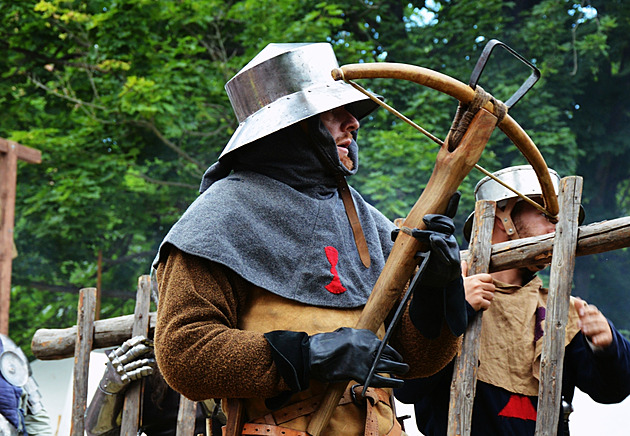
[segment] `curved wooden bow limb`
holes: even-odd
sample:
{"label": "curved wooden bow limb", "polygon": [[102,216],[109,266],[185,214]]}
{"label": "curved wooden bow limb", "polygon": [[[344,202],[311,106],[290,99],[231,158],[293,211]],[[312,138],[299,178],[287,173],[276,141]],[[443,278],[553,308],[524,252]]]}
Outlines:
{"label": "curved wooden bow limb", "polygon": [[[332,71],[334,80],[347,80],[377,78],[386,78],[406,80],[428,87],[451,96],[465,104],[470,103],[475,95],[475,91],[467,85],[451,77],[432,70],[412,65],[396,63],[367,63],[363,64],[348,64]],[[513,118],[507,114],[498,126],[523,154],[535,171],[540,181],[546,208],[550,215],[557,216],[558,212],[558,203],[556,194],[544,159],[536,146],[529,136]],[[492,102],[489,102],[483,107],[492,113],[494,108]]]}
{"label": "curved wooden bow limb", "polygon": [[[425,228],[422,218],[428,213],[444,213],[451,197],[478,160],[498,121],[492,112],[493,108],[491,103],[477,112],[457,148],[450,152],[448,136],[439,150],[433,172],[426,187],[402,225],[411,228]],[[417,266],[415,254],[424,247],[413,237],[400,231],[390,254],[359,319],[355,328],[377,331],[395,305]],[[408,80],[437,90],[452,96],[465,103],[470,103],[475,92],[467,85],[445,75],[424,68],[403,64],[376,63],[347,65],[338,70],[333,70],[333,77],[337,80],[344,78],[348,80],[363,78],[390,78]],[[506,115],[500,125],[533,166],[541,182],[546,205],[550,213],[556,215],[558,211],[556,195],[544,159],[529,137],[512,118]],[[335,383],[329,385],[322,402],[310,421],[307,431],[311,436],[320,436],[326,427],[348,383]]]}

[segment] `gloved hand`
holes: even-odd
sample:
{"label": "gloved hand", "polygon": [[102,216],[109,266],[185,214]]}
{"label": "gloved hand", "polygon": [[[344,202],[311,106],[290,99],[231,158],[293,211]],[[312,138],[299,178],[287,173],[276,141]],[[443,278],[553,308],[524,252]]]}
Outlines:
{"label": "gloved hand", "polygon": [[422,279],[423,284],[430,287],[441,287],[446,285],[461,276],[460,248],[454,236],[455,227],[452,219],[448,216],[436,214],[428,214],[422,218],[427,228],[426,230],[412,229],[412,236],[419,240],[428,243],[431,254],[428,265]]}
{"label": "gloved hand", "polygon": [[111,394],[116,394],[121,392],[133,381],[152,374],[156,365],[155,359],[153,357],[153,346],[152,341],[148,340],[145,336],[136,336],[124,342],[120,347],[115,349],[107,355],[108,359],[107,366],[103,377],[99,383],[99,388],[106,393]]}
{"label": "gloved hand", "polygon": [[[381,341],[372,331],[364,329],[340,328],[332,332],[317,334],[309,337],[309,362],[311,378],[325,382],[338,382],[354,380],[360,383],[364,383],[369,373]],[[403,375],[409,370],[409,366],[402,362],[402,356],[387,344],[383,350],[375,369],[375,373],[370,384],[373,387],[402,387],[404,381],[397,379],[389,378],[376,373],[385,373],[397,375]]]}
{"label": "gloved hand", "polygon": [[412,234],[417,240],[427,243],[430,249],[431,255],[429,262],[422,279],[422,284],[431,287],[442,287],[446,285],[461,276],[461,268],[460,251],[458,243],[454,235],[455,230],[455,226],[452,218],[455,217],[461,193],[457,192],[450,198],[445,215],[435,214],[428,214],[423,217],[423,221],[426,226],[426,230],[413,229]]}
{"label": "gloved hand", "polygon": [[430,256],[429,262],[420,280],[416,285],[409,309],[409,314],[413,323],[423,335],[430,339],[438,337],[445,319],[453,335],[458,336],[464,332],[468,322],[462,276],[461,275],[460,248],[454,235],[455,227],[452,219],[456,214],[460,193],[456,192],[449,201],[445,215],[433,214],[426,215],[423,219],[427,230],[412,229],[412,235],[429,246]]}

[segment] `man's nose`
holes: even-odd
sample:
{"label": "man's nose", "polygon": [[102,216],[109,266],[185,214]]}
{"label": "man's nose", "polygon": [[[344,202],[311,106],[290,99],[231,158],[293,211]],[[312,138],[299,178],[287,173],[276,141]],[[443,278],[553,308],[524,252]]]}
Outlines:
{"label": "man's nose", "polygon": [[343,116],[344,116],[342,124],[342,130],[344,131],[348,131],[350,132],[356,130],[360,127],[360,124],[358,120],[348,111],[344,107],[343,112]]}

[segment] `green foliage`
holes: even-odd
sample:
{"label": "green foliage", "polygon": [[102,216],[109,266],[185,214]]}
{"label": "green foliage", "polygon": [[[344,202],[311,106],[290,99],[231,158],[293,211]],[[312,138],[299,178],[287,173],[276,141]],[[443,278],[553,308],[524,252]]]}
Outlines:
{"label": "green foliage", "polygon": [[[551,166],[564,175],[576,173],[585,176],[584,201],[589,222],[628,214],[630,167],[618,163],[630,160],[628,104],[622,97],[630,94],[627,63],[630,3],[611,0],[592,1],[589,6],[576,1],[437,0],[430,2],[363,1],[171,0],[92,0],[0,2],[0,75],[0,136],[42,150],[43,164],[19,164],[15,235],[20,256],[14,260],[10,335],[27,350],[34,329],[74,325],[79,288],[96,285],[99,252],[102,256],[103,318],[132,312],[137,276],[147,273],[161,239],[197,194],[198,184],[205,168],[213,163],[237,125],[224,90],[225,83],[269,42],[329,41],[334,45],[340,64],[383,61],[408,63],[434,69],[466,83],[484,46],[492,37],[503,41],[537,66],[544,76],[510,113],[531,136]],[[429,179],[438,145],[381,108],[362,123],[360,169],[351,183],[390,218],[405,216]],[[380,79],[360,83],[385,97],[387,102],[438,137],[445,138],[457,106],[455,99],[411,83]],[[581,259],[576,272],[576,291],[605,311],[619,327],[630,325],[621,272],[629,268],[626,250],[606,256],[601,266],[596,257]],[[478,84],[505,101],[529,75],[529,68],[498,47],[491,57]],[[490,171],[526,161],[500,131],[494,133],[479,163]],[[473,187],[482,174],[473,171],[461,185],[462,197],[456,221],[459,228],[474,205]]]}

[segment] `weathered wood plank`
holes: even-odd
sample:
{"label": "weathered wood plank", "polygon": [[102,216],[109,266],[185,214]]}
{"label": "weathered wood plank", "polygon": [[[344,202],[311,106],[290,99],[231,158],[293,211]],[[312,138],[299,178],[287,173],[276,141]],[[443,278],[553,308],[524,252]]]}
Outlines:
{"label": "weathered wood plank", "polygon": [[[479,338],[481,333],[482,319],[483,312],[479,311],[475,318],[471,321],[464,336],[462,346],[456,357],[451,387],[447,435],[452,436],[459,435],[466,436],[470,435],[474,399],[476,390],[477,372],[480,349],[480,343]],[[473,223],[468,275],[487,273],[489,268],[492,236],[496,206],[495,201],[477,201],[475,209],[475,219]]]}
{"label": "weathered wood plank", "polygon": [[180,402],[177,419],[177,423],[176,436],[194,436],[196,413],[196,402],[190,400],[183,396],[180,396]]}
{"label": "weathered wood plank", "polygon": [[578,217],[582,191],[582,178],[577,176],[564,178],[560,181],[559,190],[560,212],[554,242],[543,342],[538,399],[538,410],[535,436],[549,436],[556,435],[561,407],[561,395],[563,363],[565,350],[565,338],[576,253],[578,230]]}
{"label": "weathered wood plank", "polygon": [[77,338],[75,347],[73,395],[73,399],[71,423],[70,436],[84,436],[84,417],[87,405],[88,376],[89,372],[89,358],[93,343],[93,326],[95,313],[96,299],[96,288],[85,288],[80,291],[77,322],[79,334]]}
{"label": "weathered wood plank", "polygon": [[[141,408],[142,394],[144,387],[144,378],[141,383],[133,383],[127,390],[124,401],[120,435],[125,436],[136,436],[138,432],[138,428],[140,420],[140,412]],[[149,323],[150,297],[151,293],[150,288],[150,278],[147,274],[139,277],[135,308],[134,313],[134,321],[132,331],[132,336],[142,335],[147,336],[149,328]]]}

